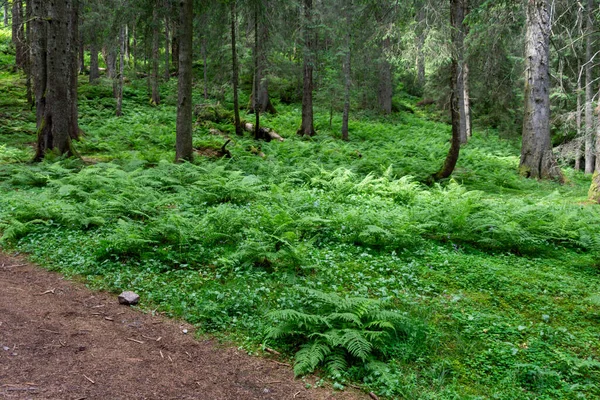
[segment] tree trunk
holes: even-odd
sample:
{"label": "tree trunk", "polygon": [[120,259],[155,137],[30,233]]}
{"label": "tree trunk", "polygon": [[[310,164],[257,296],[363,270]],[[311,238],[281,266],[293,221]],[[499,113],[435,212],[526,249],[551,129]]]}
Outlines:
{"label": "tree trunk", "polygon": [[158,85],[159,63],[159,39],[158,14],[157,10],[159,5],[157,0],[153,13],[152,40],[152,62],[151,85],[151,103],[154,105],[160,105],[160,97]]}
{"label": "tree trunk", "polygon": [[[179,46],[178,39],[179,41],[178,35],[172,35],[171,52],[171,61],[175,70],[179,69],[178,65],[179,61]],[[179,29],[178,24],[176,21],[172,21],[172,23],[171,28],[173,32],[177,32]]]}
{"label": "tree trunk", "polygon": [[252,99],[253,107],[255,114],[254,139],[258,140],[260,136],[260,118],[261,108],[259,104],[259,95],[258,95],[261,77],[259,71],[259,59],[260,55],[259,46],[260,41],[258,28],[259,24],[259,4],[258,2],[255,3],[254,22],[254,34],[255,38],[254,55],[254,82],[253,89],[254,95]]}
{"label": "tree trunk", "polygon": [[84,74],[85,72],[85,54],[84,49],[85,51],[84,44],[84,39],[82,34],[80,32],[79,43],[79,64],[78,73],[80,74]]}
{"label": "tree trunk", "polygon": [[15,63],[17,68],[24,69],[25,67],[27,50],[25,43],[25,36],[23,16],[22,0],[13,0],[12,9],[12,39],[16,52]]}
{"label": "tree trunk", "polygon": [[[169,20],[168,16],[166,17],[165,18],[165,55],[164,78],[167,83],[170,79],[170,54],[169,49],[170,39],[169,24]],[[174,35],[177,33],[173,33]]]}
{"label": "tree trunk", "polygon": [[26,96],[28,104],[33,105],[34,101],[32,89],[32,73],[31,46],[31,16],[32,18],[31,9],[31,0],[26,0],[26,12],[25,17],[27,22],[26,25],[26,41],[25,62],[26,84]]}
{"label": "tree trunk", "polygon": [[68,48],[70,57],[69,64],[70,69],[69,73],[70,81],[70,100],[71,112],[70,129],[69,133],[71,139],[79,139],[80,135],[80,129],[78,123],[78,56],[79,34],[79,0],[70,0],[71,6],[70,17],[69,44]]}
{"label": "tree trunk", "polygon": [[232,79],[233,89],[234,111],[234,117],[235,131],[238,136],[243,136],[239,112],[239,101],[238,94],[239,76],[236,43],[236,28],[237,20],[236,1],[231,1],[231,26],[232,60]]}
{"label": "tree trunk", "polygon": [[70,134],[72,125],[73,109],[71,102],[77,100],[72,97],[71,83],[72,57],[65,57],[65,52],[69,54],[73,52],[71,40],[72,20],[72,0],[56,0],[49,2],[42,0],[32,0],[32,38],[34,61],[37,123],[38,139],[35,160],[40,161],[50,150],[59,155],[70,155],[74,153],[72,148]]}
{"label": "tree trunk", "polygon": [[421,6],[418,13],[418,28],[416,40],[417,42],[417,58],[416,62],[417,66],[417,80],[420,88],[424,88],[425,84],[425,53],[424,48],[427,35],[426,21],[426,14],[425,7]]}
{"label": "tree trunk", "polygon": [[391,46],[391,42],[390,38],[384,38],[381,43],[381,56],[379,68],[379,80],[378,101],[381,112],[385,114],[391,114],[392,110],[392,98],[393,94],[392,83],[392,67],[387,58],[389,50]]}
{"label": "tree trunk", "polygon": [[117,54],[111,39],[111,44],[109,50],[105,51],[106,71],[107,78],[111,79],[115,79],[117,75],[116,68],[117,58]]}
{"label": "tree trunk", "polygon": [[525,97],[523,131],[521,157],[519,170],[521,174],[527,177],[541,179],[556,179],[561,182],[563,181],[562,173],[557,165],[552,152],[550,129],[550,107],[549,44],[551,25],[551,16],[549,0],[527,0],[527,26],[525,52],[526,67],[525,72]]}
{"label": "tree trunk", "polygon": [[470,98],[469,75],[469,65],[465,60],[463,67],[463,76],[464,102],[465,128],[465,134],[468,141],[472,136],[472,126],[471,115]]}
{"label": "tree trunk", "polygon": [[349,122],[350,100],[351,78],[351,21],[350,13],[352,5],[352,0],[349,1],[345,8],[345,27],[346,31],[345,44],[345,59],[343,63],[344,87],[344,102],[342,124],[342,140],[347,141],[349,140]]}
{"label": "tree trunk", "polygon": [[8,4],[8,0],[5,0],[3,6],[3,13],[4,27],[8,27],[9,25],[9,17]]}
{"label": "tree trunk", "polygon": [[124,73],[125,65],[124,61],[125,57],[125,27],[121,26],[119,34],[119,55],[118,72],[116,80],[115,78],[116,88],[115,92],[116,98],[116,116],[122,116],[123,91],[124,79]]}
{"label": "tree trunk", "polygon": [[207,58],[207,43],[206,36],[207,35],[203,34],[202,39],[202,43],[201,48],[203,63],[203,70],[204,92],[204,99],[207,100],[208,98],[208,74],[207,67],[208,69]]}
{"label": "tree trunk", "polygon": [[462,55],[460,49],[462,49],[461,41],[463,40],[462,29],[464,18],[464,11],[463,2],[468,0],[450,0],[452,35],[452,41],[454,49],[452,58],[451,101],[452,136],[450,148],[442,169],[433,176],[434,180],[446,179],[451,175],[454,170],[459,157],[461,141],[461,118],[464,113],[460,100],[464,93],[464,89],[462,84],[463,78],[463,73],[461,67]]}
{"label": "tree trunk", "polygon": [[594,171],[595,164],[594,145],[593,122],[593,108],[592,104],[593,98],[593,90],[592,92],[593,80],[592,72],[593,66],[592,54],[593,38],[592,36],[594,27],[593,20],[594,4],[594,0],[588,0],[586,13],[587,17],[586,22],[586,47],[585,74],[586,78],[585,87],[585,174],[592,174]]}
{"label": "tree trunk", "polygon": [[[256,71],[254,78],[258,86],[253,85],[253,92],[251,98],[251,111],[255,112],[257,105],[260,112],[268,112],[272,114],[276,114],[276,110],[271,102],[268,88],[267,69],[268,69],[267,44],[269,40],[269,32],[268,25],[263,17],[258,27],[254,29],[259,31],[254,34],[258,35],[258,39],[256,53],[258,57]],[[269,10],[271,5],[267,2],[264,7],[265,9]]]}
{"label": "tree trunk", "polygon": [[303,136],[312,136],[316,135],[313,118],[313,77],[314,55],[314,40],[312,28],[312,14],[313,0],[304,0],[304,54],[303,77],[302,119],[301,126],[296,134]]}
{"label": "tree trunk", "polygon": [[94,34],[91,39],[90,48],[90,68],[89,81],[91,84],[95,84],[99,78],[99,53],[98,46],[96,42],[96,37]]}
{"label": "tree trunk", "polygon": [[[582,87],[581,76],[579,76],[577,80],[577,98],[576,121],[576,138],[573,140],[576,142],[575,155],[575,170],[580,171],[581,169],[581,158],[582,156],[581,151],[582,147],[580,141],[582,137]],[[579,74],[582,68],[581,64],[581,60],[578,56],[578,63],[577,70]]]}
{"label": "tree trunk", "polygon": [[183,0],[179,2],[180,11],[179,16],[178,32],[173,31],[173,36],[179,36],[179,42],[178,99],[177,117],[176,138],[176,161],[186,160],[191,162],[193,158],[192,133],[192,87],[193,33],[193,0]]}

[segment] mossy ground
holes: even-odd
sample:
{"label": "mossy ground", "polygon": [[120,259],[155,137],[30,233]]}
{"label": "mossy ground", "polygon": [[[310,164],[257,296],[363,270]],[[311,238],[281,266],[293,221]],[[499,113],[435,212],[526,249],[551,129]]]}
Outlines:
{"label": "mossy ground", "polygon": [[[419,184],[440,167],[447,150],[451,127],[433,120],[415,106],[417,100],[403,95],[396,99],[417,110],[415,114],[401,113],[385,118],[358,111],[352,115],[349,143],[338,140],[339,117],[329,129],[329,115],[317,109],[315,125],[319,136],[307,141],[295,136],[300,116],[300,106],[276,104],[279,113],[261,120],[286,138],[286,142],[257,143],[249,138],[233,138],[232,159],[196,159],[194,164],[174,165],[176,81],[162,85],[163,105],[150,106],[143,81],[133,80],[125,89],[122,118],[115,118],[110,81],[93,86],[80,82],[80,125],[87,135],[75,145],[83,160],[52,160],[30,165],[36,120],[24,98],[24,78],[12,72],[9,55],[0,57],[0,222],[4,248],[26,252],[37,262],[71,276],[81,276],[94,288],[138,290],[146,305],[186,319],[203,330],[226,336],[253,352],[258,352],[269,323],[265,316],[270,310],[299,307],[303,288],[386,299],[399,311],[407,315],[425,336],[406,341],[385,363],[350,368],[344,376],[335,377],[342,385],[352,380],[382,395],[401,398],[475,398],[520,399],[596,398],[600,396],[600,210],[586,202],[590,179],[566,167],[567,185],[527,180],[518,175],[518,143],[498,139],[494,131],[479,130],[463,149],[453,180],[431,187]],[[194,131],[194,147],[221,147],[225,138],[210,133],[210,127],[232,135],[230,124],[198,121]],[[267,157],[259,158],[249,150],[259,145]],[[197,90],[195,104],[202,101]]]}

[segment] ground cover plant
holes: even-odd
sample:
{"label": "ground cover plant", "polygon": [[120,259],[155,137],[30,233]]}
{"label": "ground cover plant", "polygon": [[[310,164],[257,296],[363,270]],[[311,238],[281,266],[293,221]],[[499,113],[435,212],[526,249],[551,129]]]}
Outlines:
{"label": "ground cover plant", "polygon": [[[232,137],[231,158],[198,155],[193,163],[173,164],[175,139],[175,83],[163,85],[164,103],[155,108],[147,102],[145,83],[134,80],[125,88],[122,118],[115,118],[111,82],[80,86],[80,125],[86,136],[74,145],[81,158],[49,158],[32,165],[35,120],[24,99],[24,78],[0,65],[0,191],[0,242],[4,250],[25,252],[42,265],[85,280],[92,288],[138,291],[145,306],[184,318],[204,331],[222,336],[255,353],[267,345],[293,359],[298,375],[316,371],[333,380],[338,388],[354,383],[389,398],[474,398],[520,399],[595,398],[600,397],[600,263],[600,210],[585,201],[590,179],[568,168],[566,185],[528,180],[518,176],[518,144],[498,139],[494,131],[478,131],[463,151],[454,178],[429,187],[423,183],[439,168],[447,150],[450,128],[422,111],[397,113],[386,118],[359,112],[350,125],[350,142],[340,143],[337,130],[341,120],[334,118],[330,129],[328,110],[318,110],[315,120],[318,136],[306,140],[295,136],[299,121],[298,105],[277,104],[278,115],[264,117],[262,122],[285,137],[285,142],[261,142],[235,136],[227,119],[215,122],[199,119],[194,130],[194,148],[219,150],[226,140],[217,130]],[[417,99],[406,95],[400,100],[416,110]]]}

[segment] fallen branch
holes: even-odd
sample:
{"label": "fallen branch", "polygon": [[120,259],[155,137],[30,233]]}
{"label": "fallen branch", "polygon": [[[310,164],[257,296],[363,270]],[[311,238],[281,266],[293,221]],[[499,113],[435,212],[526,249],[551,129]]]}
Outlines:
{"label": "fallen branch", "polygon": [[83,375],[87,380],[93,384],[95,384],[95,382],[90,378],[84,374]]}
{"label": "fallen branch", "polygon": [[[284,138],[271,129],[269,128],[259,128],[260,138],[263,138],[268,141],[273,140],[275,140],[283,142]],[[249,132],[254,132],[254,125],[250,123],[245,123],[244,125],[244,129]]]}
{"label": "fallen branch", "polygon": [[131,338],[127,338],[127,340],[141,344],[145,344],[143,343],[145,342]]}

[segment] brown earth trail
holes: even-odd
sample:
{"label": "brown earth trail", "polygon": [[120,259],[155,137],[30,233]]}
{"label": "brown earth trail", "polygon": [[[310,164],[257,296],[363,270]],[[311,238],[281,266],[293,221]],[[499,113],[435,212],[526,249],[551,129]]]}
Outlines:
{"label": "brown earth trail", "polygon": [[[218,347],[213,340],[194,340],[191,326],[159,316],[153,316],[118,304],[116,296],[104,293],[91,292],[81,284],[65,280],[59,275],[31,265],[22,259],[0,254],[0,399],[59,399],[63,400],[124,399],[354,399],[369,397],[355,392],[335,392],[325,389],[306,389],[304,382],[294,379],[291,369],[274,361],[253,357],[231,348]],[[184,334],[182,329],[189,329],[189,334]]]}

